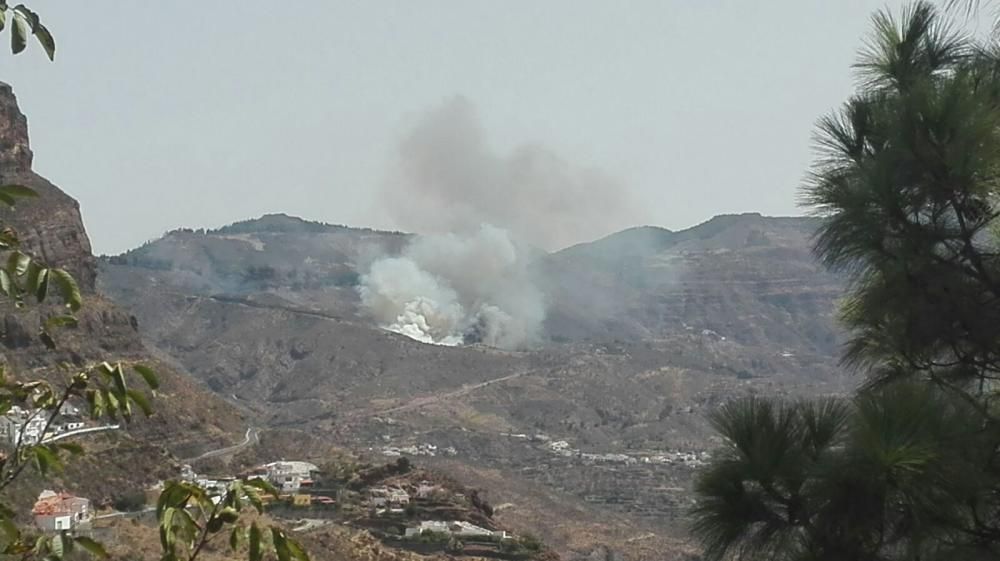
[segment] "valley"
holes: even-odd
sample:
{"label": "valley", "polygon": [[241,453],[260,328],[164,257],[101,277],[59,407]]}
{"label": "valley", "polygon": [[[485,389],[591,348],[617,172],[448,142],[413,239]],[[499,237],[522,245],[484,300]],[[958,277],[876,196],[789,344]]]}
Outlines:
{"label": "valley", "polygon": [[[512,528],[532,528],[570,558],[600,551],[641,559],[651,548],[686,556],[686,518],[694,470],[716,445],[705,416],[725,400],[750,393],[793,396],[839,395],[850,391],[854,381],[837,370],[838,335],[834,313],[843,284],[813,261],[808,245],[816,221],[752,215],[721,216],[685,232],[642,227],[536,258],[529,266],[533,281],[543,288],[547,306],[543,334],[526,349],[504,351],[479,344],[454,346],[428,345],[383,329],[368,316],[354,288],[376,256],[398,254],[410,238],[406,235],[315,223],[273,214],[214,230],[178,230],[133,251],[100,260],[99,288],[134,313],[150,344],[174,358],[216,394],[248,409],[259,427],[302,429],[312,436],[384,461],[401,456],[438,468],[484,490],[494,504],[510,504],[496,515]],[[600,532],[585,528],[581,514],[612,522]]]}

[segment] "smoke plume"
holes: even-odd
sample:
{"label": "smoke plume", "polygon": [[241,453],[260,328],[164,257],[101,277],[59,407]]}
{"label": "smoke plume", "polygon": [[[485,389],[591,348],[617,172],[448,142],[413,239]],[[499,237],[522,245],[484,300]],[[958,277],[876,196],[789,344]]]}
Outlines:
{"label": "smoke plume", "polygon": [[531,344],[539,335],[545,314],[544,298],[528,273],[526,248],[558,249],[566,245],[598,237],[625,225],[634,214],[622,188],[600,171],[572,166],[541,146],[522,146],[508,155],[498,155],[489,148],[474,108],[463,98],[454,98],[428,113],[400,143],[398,157],[382,192],[384,206],[399,227],[423,234],[399,254],[374,261],[358,287],[364,305],[383,327],[425,342],[450,345],[477,342],[503,348],[520,348]]}
{"label": "smoke plume", "polygon": [[416,239],[397,257],[388,257],[375,261],[361,280],[360,293],[364,305],[384,327],[424,342],[448,345],[476,342],[503,348],[520,348],[536,337],[544,317],[543,296],[529,279],[517,247],[504,230],[484,224],[471,237],[448,234],[424,236]]}
{"label": "smoke plume", "polygon": [[536,145],[522,146],[505,155],[496,154],[489,146],[474,107],[465,98],[454,98],[426,114],[399,146],[398,160],[382,193],[383,203],[399,227],[421,233],[440,233],[473,232],[484,222],[507,230],[519,241],[551,251],[576,243],[592,240],[633,224],[637,211],[625,189],[599,170],[571,165],[549,150]]}

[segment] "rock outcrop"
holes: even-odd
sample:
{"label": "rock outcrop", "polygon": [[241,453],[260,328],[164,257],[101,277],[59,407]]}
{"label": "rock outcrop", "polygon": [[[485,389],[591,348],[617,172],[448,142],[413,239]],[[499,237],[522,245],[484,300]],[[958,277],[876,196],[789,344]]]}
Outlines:
{"label": "rock outcrop", "polygon": [[[54,331],[56,349],[49,349],[38,336],[47,317],[66,312],[57,298],[18,309],[5,298],[0,298],[0,363],[13,378],[34,377],[46,379],[60,387],[65,383],[66,372],[57,366],[67,364],[82,368],[100,361],[140,362],[155,368],[162,384],[153,405],[155,410],[164,412],[130,426],[96,446],[115,447],[117,459],[109,463],[106,456],[94,455],[73,464],[65,476],[70,489],[101,503],[122,490],[137,490],[159,478],[173,476],[169,452],[182,457],[225,442],[236,441],[246,428],[240,413],[171,364],[160,359],[144,345],[135,318],[95,291],[96,264],[76,200],[33,171],[26,118],[19,108],[11,87],[0,82],[0,184],[19,184],[33,189],[39,197],[20,200],[15,209],[0,208],[0,225],[14,228],[20,235],[23,250],[50,266],[65,268],[75,277],[84,294],[84,306],[77,315],[78,325]],[[101,473],[102,478],[82,475],[87,469]]]}
{"label": "rock outcrop", "polygon": [[0,81],[0,184],[19,184],[35,190],[40,196],[36,199],[25,199],[19,202],[15,213],[5,208],[0,211],[0,220],[17,231],[27,251],[47,263],[56,264],[70,271],[85,292],[94,292],[96,273],[96,262],[91,252],[90,242],[83,225],[78,202],[32,170],[32,152],[30,148],[26,116],[19,109],[16,98],[10,86]]}

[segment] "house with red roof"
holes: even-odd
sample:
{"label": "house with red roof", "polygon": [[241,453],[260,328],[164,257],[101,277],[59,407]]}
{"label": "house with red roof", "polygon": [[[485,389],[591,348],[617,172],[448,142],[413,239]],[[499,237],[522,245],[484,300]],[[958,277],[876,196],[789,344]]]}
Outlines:
{"label": "house with red roof", "polygon": [[90,522],[93,516],[89,499],[62,492],[57,493],[51,490],[44,490],[40,494],[32,510],[36,526],[43,531],[51,531],[72,530]]}

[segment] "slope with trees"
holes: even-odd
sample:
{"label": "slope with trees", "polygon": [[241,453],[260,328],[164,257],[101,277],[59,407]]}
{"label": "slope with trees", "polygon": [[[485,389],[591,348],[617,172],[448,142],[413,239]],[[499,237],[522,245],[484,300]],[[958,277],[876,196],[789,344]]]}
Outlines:
{"label": "slope with trees", "polygon": [[996,559],[1000,552],[1000,429],[995,388],[1000,369],[1000,249],[997,236],[1000,148],[1000,52],[992,41],[980,41],[965,33],[931,5],[922,1],[906,8],[898,19],[883,11],[875,16],[873,33],[858,62],[859,90],[841,110],[819,122],[820,156],[805,188],[805,202],[826,220],[816,239],[816,253],[826,264],[850,276],[849,296],[842,306],[842,321],[851,333],[842,364],[863,374],[867,382],[852,400],[790,402],[755,398],[730,402],[712,417],[726,445],[700,477],[694,528],[710,559]]}

